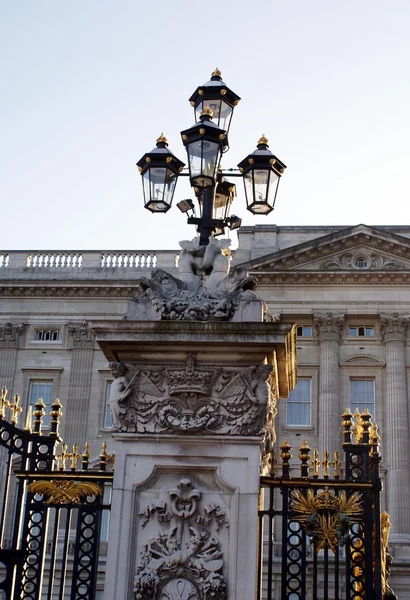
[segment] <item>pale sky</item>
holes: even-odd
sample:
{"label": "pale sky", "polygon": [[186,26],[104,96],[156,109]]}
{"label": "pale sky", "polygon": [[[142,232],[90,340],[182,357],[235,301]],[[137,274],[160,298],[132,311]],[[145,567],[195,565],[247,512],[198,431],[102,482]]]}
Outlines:
{"label": "pale sky", "polygon": [[[242,99],[234,113],[230,133],[230,151],[224,156],[223,167],[233,167],[253,149],[262,132],[269,138],[271,150],[288,166],[280,184],[275,211],[267,217],[255,217],[246,210],[242,181],[236,180],[239,194],[232,211],[242,217],[245,224],[309,225],[334,224],[410,224],[410,0],[280,0],[199,2],[195,0],[127,0],[0,0],[0,181],[2,249],[161,249],[178,247],[178,241],[196,235],[175,205],[166,215],[152,215],[143,208],[141,179],[134,163],[154,147],[159,133],[164,132],[175,155],[187,163],[179,132],[195,122],[188,99],[197,86],[207,81],[215,67],[220,67],[224,80]],[[178,182],[173,202],[192,196],[186,178]]]}

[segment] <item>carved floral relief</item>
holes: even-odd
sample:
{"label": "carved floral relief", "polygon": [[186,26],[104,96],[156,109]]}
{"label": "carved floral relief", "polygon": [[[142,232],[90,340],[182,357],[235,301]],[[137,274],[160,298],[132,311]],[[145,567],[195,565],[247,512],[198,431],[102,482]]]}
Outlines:
{"label": "carved floral relief", "polygon": [[159,502],[147,506],[140,511],[141,526],[144,527],[156,518],[161,527],[155,536],[144,544],[137,569],[134,584],[134,600],[206,600],[211,598],[215,600],[226,600],[227,596],[225,578],[223,572],[224,560],[221,542],[214,533],[222,528],[229,528],[229,522],[225,512],[219,505],[213,504],[202,506],[202,494],[188,477],[181,479],[175,489],[169,490],[169,502]]}

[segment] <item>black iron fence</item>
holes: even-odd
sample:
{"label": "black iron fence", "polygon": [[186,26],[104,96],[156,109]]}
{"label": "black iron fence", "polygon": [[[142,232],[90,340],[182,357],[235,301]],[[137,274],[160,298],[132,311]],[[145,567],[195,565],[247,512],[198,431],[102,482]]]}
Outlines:
{"label": "black iron fence", "polygon": [[305,441],[299,449],[299,465],[291,465],[291,449],[286,441],[282,446],[278,465],[272,455],[270,475],[261,477],[261,491],[259,517],[260,548],[257,598],[267,600],[380,600],[392,594],[387,582],[389,571],[389,557],[387,545],[389,520],[386,514],[382,515],[382,527],[381,531],[380,499],[381,483],[379,473],[380,456],[377,426],[371,423],[371,416],[367,411],[355,417],[347,410],[342,416],[344,462],[337,451],[331,457],[326,450],[321,458],[316,450],[313,454]]}
{"label": "black iron fence", "polygon": [[18,419],[21,409],[18,396],[14,396],[13,401],[7,401],[7,393],[4,389],[0,396],[0,458],[3,465],[0,496],[0,599],[9,600],[95,600],[101,527],[104,514],[111,510],[108,493],[114,474],[107,470],[107,464],[113,457],[108,456],[104,443],[97,465],[91,466],[88,443],[80,453],[78,445],[74,445],[70,452],[57,433],[62,412],[59,399],[50,406],[50,427],[43,433],[42,428],[45,406],[41,399],[33,406],[33,415],[28,414],[25,430],[18,426]]}

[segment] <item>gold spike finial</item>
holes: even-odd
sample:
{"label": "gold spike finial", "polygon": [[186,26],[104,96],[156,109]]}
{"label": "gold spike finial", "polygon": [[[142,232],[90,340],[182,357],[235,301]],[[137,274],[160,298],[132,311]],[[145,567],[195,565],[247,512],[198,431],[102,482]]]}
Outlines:
{"label": "gold spike finial", "polygon": [[11,412],[11,421],[13,425],[17,426],[18,424],[18,417],[20,413],[21,413],[23,409],[19,406],[20,401],[20,397],[17,393],[13,398],[13,403],[8,403],[8,407]]}
{"label": "gold spike finial", "polygon": [[211,117],[212,119],[213,115],[213,112],[211,108],[207,104],[202,110],[200,114],[201,116],[203,115],[207,115]]}
{"label": "gold spike finial", "polygon": [[3,388],[0,395],[0,417],[4,419],[5,417],[5,408],[8,407],[7,394],[7,389],[8,388],[4,387]]}
{"label": "gold spike finial", "polygon": [[221,77],[222,75],[221,71],[216,67],[214,71],[212,72],[211,77]]}
{"label": "gold spike finial", "polygon": [[266,134],[262,134],[262,135],[259,139],[257,143],[257,145],[264,144],[264,145],[268,145],[268,140],[265,135]]}
{"label": "gold spike finial", "polygon": [[71,462],[70,467],[72,471],[76,471],[77,465],[78,460],[81,456],[78,452],[79,447],[78,444],[74,444],[72,450],[71,456],[70,458]]}
{"label": "gold spike finial", "polygon": [[164,135],[164,133],[161,133],[159,137],[157,138],[156,142],[159,143],[163,143],[168,144],[168,140],[167,139]]}

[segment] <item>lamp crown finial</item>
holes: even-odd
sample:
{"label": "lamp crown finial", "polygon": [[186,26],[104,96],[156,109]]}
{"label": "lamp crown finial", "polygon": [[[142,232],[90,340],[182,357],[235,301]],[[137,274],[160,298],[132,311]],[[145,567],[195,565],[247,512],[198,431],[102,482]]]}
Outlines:
{"label": "lamp crown finial", "polygon": [[210,106],[205,106],[202,110],[200,114],[200,116],[206,115],[212,118],[213,116],[213,112]]}
{"label": "lamp crown finial", "polygon": [[221,71],[216,67],[214,71],[212,73],[211,77],[219,77],[219,79],[222,75]]}
{"label": "lamp crown finial", "polygon": [[165,138],[164,133],[160,133],[162,134],[156,139],[157,144],[159,143],[163,143],[167,145],[168,145],[168,141],[166,137]]}
{"label": "lamp crown finial", "polygon": [[267,145],[268,145],[268,140],[264,134],[262,134],[262,135],[259,139],[257,143],[257,145],[262,145],[260,144]]}

